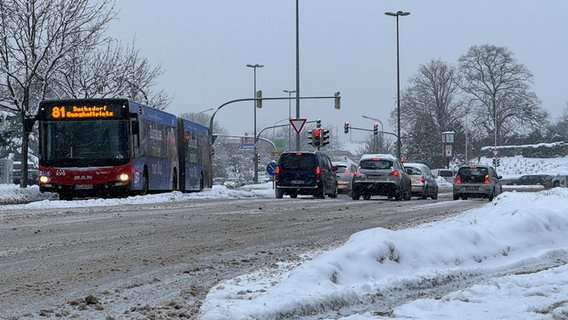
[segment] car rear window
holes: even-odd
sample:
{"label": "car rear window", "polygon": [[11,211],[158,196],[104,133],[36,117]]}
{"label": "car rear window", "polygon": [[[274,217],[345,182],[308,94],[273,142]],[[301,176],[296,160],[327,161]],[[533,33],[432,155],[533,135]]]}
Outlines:
{"label": "car rear window", "polygon": [[279,164],[282,170],[288,170],[299,170],[297,171],[311,170],[316,166],[316,157],[314,154],[304,153],[291,153],[289,154],[282,154],[280,158]]}
{"label": "car rear window", "polygon": [[413,167],[406,167],[408,173],[412,175],[421,175],[422,173],[420,169]]}
{"label": "car rear window", "polygon": [[487,168],[477,167],[470,167],[468,168],[460,168],[458,172],[458,175],[464,183],[483,183],[485,180],[485,176],[489,174]]}
{"label": "car rear window", "polygon": [[451,177],[453,176],[453,172],[449,170],[443,170],[439,171],[438,175],[444,177]]}
{"label": "car rear window", "polygon": [[389,169],[393,167],[393,163],[391,160],[383,159],[366,159],[360,161],[360,167],[363,169]]}
{"label": "car rear window", "polygon": [[347,167],[345,165],[341,165],[337,164],[338,165],[333,165],[337,168],[337,172],[343,172],[345,171]]}

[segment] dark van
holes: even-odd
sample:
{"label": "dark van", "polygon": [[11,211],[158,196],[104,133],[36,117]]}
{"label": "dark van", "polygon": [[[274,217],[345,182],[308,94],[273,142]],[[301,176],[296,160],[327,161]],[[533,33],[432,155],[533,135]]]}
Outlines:
{"label": "dark van", "polygon": [[276,183],[275,190],[275,194],[276,198],[281,198],[285,195],[295,198],[299,195],[312,195],[315,197],[324,199],[326,195],[332,198],[337,198],[338,190],[336,175],[330,159],[325,153],[319,152],[299,152],[286,152],[281,154],[278,161],[275,172],[275,179]]}

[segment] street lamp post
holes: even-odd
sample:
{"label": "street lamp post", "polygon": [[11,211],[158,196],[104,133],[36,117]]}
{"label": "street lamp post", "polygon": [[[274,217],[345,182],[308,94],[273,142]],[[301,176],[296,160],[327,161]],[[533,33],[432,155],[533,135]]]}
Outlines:
{"label": "street lamp post", "polygon": [[[253,135],[254,139],[253,154],[253,163],[254,177],[253,181],[256,185],[258,182],[258,164],[257,143],[256,139],[257,133],[257,123],[256,109],[258,104],[256,100],[254,100],[253,107],[254,112],[253,113]],[[256,97],[257,93],[256,84],[256,72],[257,68],[262,68],[264,65],[256,64],[246,64],[247,67],[253,68],[253,72],[254,76],[253,84],[254,88],[253,97]]]}
{"label": "street lamp post", "polygon": [[396,13],[392,12],[385,12],[385,15],[392,16],[396,17],[396,27],[397,49],[397,158],[400,159],[401,157],[401,127],[400,120],[401,116],[400,105],[400,68],[399,45],[399,16],[406,16],[410,14],[409,12],[397,11]]}
{"label": "street lamp post", "polygon": [[215,108],[210,108],[203,110],[195,113],[195,115],[196,115],[207,112],[215,110]]}
{"label": "street lamp post", "polygon": [[[290,121],[291,117],[291,95],[294,93],[296,93],[296,90],[283,90],[284,93],[287,93],[289,98],[288,103],[289,110],[288,114],[288,118]],[[292,150],[291,135],[290,125],[289,123],[288,130],[288,150]]]}
{"label": "street lamp post", "polygon": [[[296,40],[296,91],[296,119],[300,119],[300,50],[299,43],[300,45],[299,36],[299,0],[296,0]],[[300,151],[300,132],[297,132],[296,137],[296,151]]]}

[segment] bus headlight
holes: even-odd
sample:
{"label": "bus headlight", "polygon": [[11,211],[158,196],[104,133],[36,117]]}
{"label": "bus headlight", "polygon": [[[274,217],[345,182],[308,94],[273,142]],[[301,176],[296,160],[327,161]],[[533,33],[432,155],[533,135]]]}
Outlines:
{"label": "bus headlight", "polygon": [[117,180],[122,181],[120,182],[125,182],[129,181],[130,178],[128,174],[127,173],[123,173],[119,175],[118,174]]}
{"label": "bus headlight", "polygon": [[46,184],[50,182],[50,178],[47,176],[42,176],[44,175],[40,176],[39,177],[39,182],[42,184]]}

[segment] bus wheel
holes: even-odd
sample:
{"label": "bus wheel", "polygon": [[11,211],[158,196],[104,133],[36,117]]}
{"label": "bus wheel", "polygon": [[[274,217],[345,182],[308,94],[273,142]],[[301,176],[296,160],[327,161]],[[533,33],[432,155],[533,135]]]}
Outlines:
{"label": "bus wheel", "polygon": [[148,186],[149,184],[148,179],[148,175],[146,170],[145,169],[143,174],[142,181],[142,186],[141,195],[147,195],[148,193],[149,188]]}
{"label": "bus wheel", "polygon": [[178,170],[174,169],[172,180],[172,191],[174,191],[178,190],[178,184],[177,171]]}
{"label": "bus wheel", "polygon": [[62,200],[71,200],[73,199],[73,195],[70,193],[59,193],[59,199]]}

